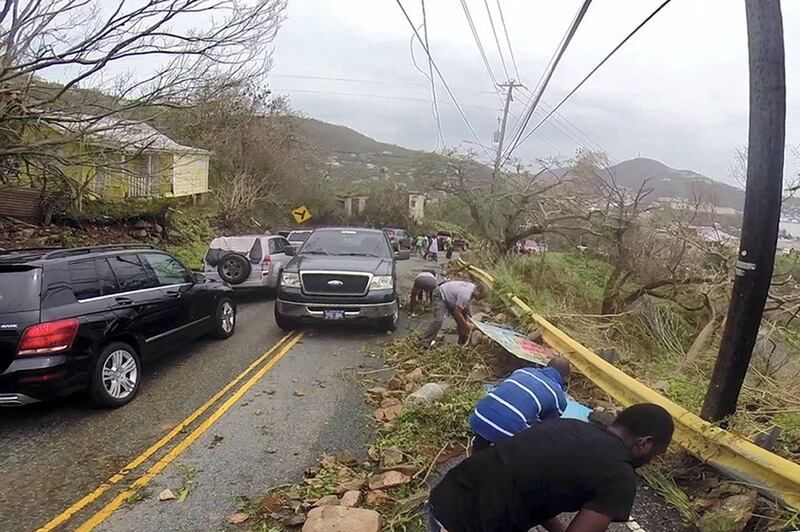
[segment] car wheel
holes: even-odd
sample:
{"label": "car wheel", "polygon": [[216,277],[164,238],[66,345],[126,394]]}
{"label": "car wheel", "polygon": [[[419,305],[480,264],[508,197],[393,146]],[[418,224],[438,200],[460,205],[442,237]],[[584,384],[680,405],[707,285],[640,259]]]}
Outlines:
{"label": "car wheel", "polygon": [[222,279],[232,285],[240,284],[248,278],[251,272],[251,265],[247,258],[240,254],[236,253],[229,253],[221,258],[217,266],[218,273]]}
{"label": "car wheel", "polygon": [[291,331],[296,329],[299,327],[299,323],[296,321],[283,315],[279,312],[277,300],[274,305],[274,315],[277,326],[281,329],[285,331]]}
{"label": "car wheel", "polygon": [[234,334],[236,322],[236,307],[234,302],[228,297],[224,297],[219,300],[214,317],[214,327],[212,334],[215,338],[224,339],[228,338]]}
{"label": "car wheel", "polygon": [[139,357],[134,348],[124,342],[112,342],[105,347],[97,359],[93,368],[90,388],[92,401],[97,405],[103,407],[120,407],[131,401],[139,389],[141,377],[141,363]]}
{"label": "car wheel", "polygon": [[395,302],[394,311],[392,315],[379,320],[378,325],[379,329],[384,331],[391,332],[395,331],[397,329],[399,317],[399,307],[397,302]]}

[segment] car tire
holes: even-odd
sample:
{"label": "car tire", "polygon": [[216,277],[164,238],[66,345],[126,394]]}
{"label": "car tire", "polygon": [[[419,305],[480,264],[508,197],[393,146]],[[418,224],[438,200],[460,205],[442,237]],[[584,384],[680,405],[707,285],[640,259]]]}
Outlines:
{"label": "car tire", "polygon": [[236,319],[236,306],[232,299],[228,297],[222,297],[218,302],[213,318],[214,320],[214,327],[212,331],[212,337],[219,339],[226,339],[233,335],[235,331]]}
{"label": "car tire", "polygon": [[397,330],[399,318],[399,306],[396,300],[395,303],[395,310],[392,316],[381,318],[378,322],[378,328],[383,331],[389,332],[393,332]]}
{"label": "car tire", "polygon": [[90,393],[92,401],[97,406],[107,408],[115,408],[123,406],[132,400],[138,391],[142,375],[140,358],[136,350],[127,343],[119,342],[110,342],[101,352],[92,369],[90,385]]}
{"label": "car tire", "polygon": [[276,325],[281,329],[288,332],[297,329],[299,326],[299,322],[283,315],[279,312],[277,300],[274,305],[274,314]]}
{"label": "car tire", "polygon": [[217,271],[221,279],[232,285],[240,284],[248,278],[251,272],[252,267],[248,259],[243,255],[236,253],[228,253],[222,257],[217,265]]}

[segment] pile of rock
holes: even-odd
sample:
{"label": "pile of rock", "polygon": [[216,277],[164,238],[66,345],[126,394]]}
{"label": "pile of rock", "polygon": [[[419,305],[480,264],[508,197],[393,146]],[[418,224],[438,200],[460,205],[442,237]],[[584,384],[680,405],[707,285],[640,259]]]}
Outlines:
{"label": "pile of rock", "polygon": [[157,222],[152,222],[142,219],[138,219],[131,227],[128,234],[135,239],[142,241],[148,241],[155,244],[163,241],[178,242],[183,239],[183,235],[179,232],[175,230],[168,230]]}
{"label": "pile of rock", "polygon": [[29,224],[25,222],[11,218],[2,217],[0,220],[0,249],[28,248],[58,246],[62,245],[62,235],[65,231],[64,229],[56,226],[40,226]]}

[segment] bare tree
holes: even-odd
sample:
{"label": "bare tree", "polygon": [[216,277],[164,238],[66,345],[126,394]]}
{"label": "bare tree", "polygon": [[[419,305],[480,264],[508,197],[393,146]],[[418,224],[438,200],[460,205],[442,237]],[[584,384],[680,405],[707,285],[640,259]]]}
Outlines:
{"label": "bare tree", "polygon": [[154,119],[167,108],[191,106],[198,87],[223,88],[262,76],[269,68],[269,46],[283,19],[286,0],[256,0],[246,3],[235,0],[149,0],[141,2],[88,0],[0,0],[0,166],[5,182],[17,177],[23,164],[40,171],[31,178],[57,174],[73,155],[63,148],[77,140],[87,140],[118,127],[117,122],[128,124]]}

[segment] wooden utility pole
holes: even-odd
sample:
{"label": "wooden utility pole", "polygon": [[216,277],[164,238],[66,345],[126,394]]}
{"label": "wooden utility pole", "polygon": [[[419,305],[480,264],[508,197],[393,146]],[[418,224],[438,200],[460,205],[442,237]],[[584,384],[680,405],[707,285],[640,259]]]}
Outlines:
{"label": "wooden utility pole", "polygon": [[702,417],[711,421],[718,421],[735,412],[738,399],[747,371],[760,326],[763,312],[772,277],[780,215],[783,176],[785,125],[785,77],[784,44],[780,0],[745,0],[748,36],[750,93],[749,129],[746,190],[740,249],[738,254],[732,295],[720,349],[702,411]]}

